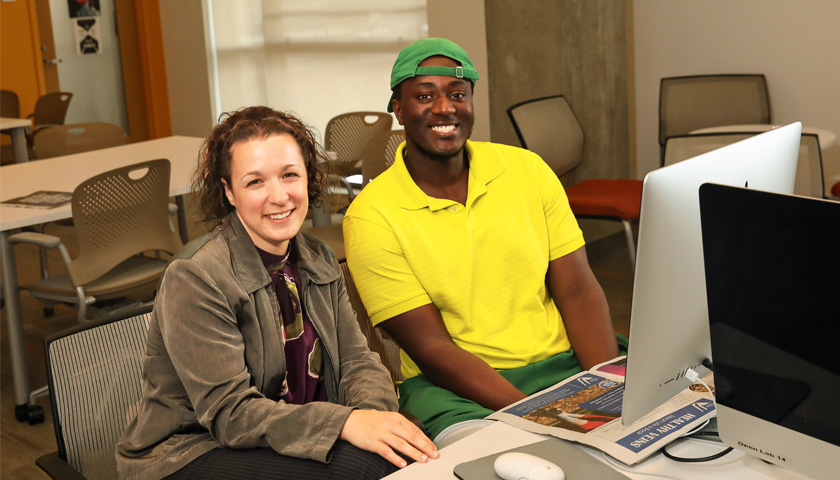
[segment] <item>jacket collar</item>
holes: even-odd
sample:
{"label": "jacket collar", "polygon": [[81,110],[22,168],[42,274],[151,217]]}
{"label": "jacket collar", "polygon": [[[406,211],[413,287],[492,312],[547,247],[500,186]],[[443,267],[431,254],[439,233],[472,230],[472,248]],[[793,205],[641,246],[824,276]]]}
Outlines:
{"label": "jacket collar", "polygon": [[[230,252],[232,269],[243,288],[250,293],[265,287],[271,283],[271,279],[261,259],[253,242],[235,212],[230,214],[220,227],[220,236],[227,244]],[[339,274],[337,270],[315,249],[320,247],[317,242],[298,232],[290,244],[293,249],[293,254],[298,260],[296,265],[304,283],[307,279],[317,284],[325,284],[336,280]]]}

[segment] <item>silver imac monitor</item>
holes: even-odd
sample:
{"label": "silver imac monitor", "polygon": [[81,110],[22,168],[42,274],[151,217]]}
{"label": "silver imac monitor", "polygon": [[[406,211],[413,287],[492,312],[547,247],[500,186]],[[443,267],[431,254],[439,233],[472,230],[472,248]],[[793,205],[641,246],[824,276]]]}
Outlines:
{"label": "silver imac monitor", "polygon": [[837,301],[840,287],[840,202],[772,193],[706,183],[700,190],[701,219],[711,344],[713,358],[719,434],[724,444],[816,479],[836,479],[840,473],[840,368],[837,357],[837,339],[840,332],[840,312]]}
{"label": "silver imac monitor", "polygon": [[683,376],[690,367],[702,376],[709,372],[701,364],[705,358],[711,359],[698,192],[701,184],[710,182],[782,193],[793,193],[801,133],[801,123],[796,122],[648,173],[644,180],[632,301],[626,376],[622,412],[622,424],[629,425],[650,412],[690,384]]}

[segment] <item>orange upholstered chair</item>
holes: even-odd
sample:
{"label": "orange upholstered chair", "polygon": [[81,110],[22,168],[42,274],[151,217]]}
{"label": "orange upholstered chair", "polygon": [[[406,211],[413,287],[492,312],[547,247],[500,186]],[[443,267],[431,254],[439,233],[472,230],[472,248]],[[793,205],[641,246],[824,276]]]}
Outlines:
{"label": "orange upholstered chair", "polygon": [[[559,177],[573,172],[583,161],[584,134],[576,117],[564,96],[558,95],[530,100],[511,106],[507,111],[523,147],[540,155]],[[631,222],[637,222],[640,215],[642,181],[627,179],[585,179],[566,189],[571,209],[576,217],[621,221],[624,227],[631,263],[635,264],[635,243]]]}

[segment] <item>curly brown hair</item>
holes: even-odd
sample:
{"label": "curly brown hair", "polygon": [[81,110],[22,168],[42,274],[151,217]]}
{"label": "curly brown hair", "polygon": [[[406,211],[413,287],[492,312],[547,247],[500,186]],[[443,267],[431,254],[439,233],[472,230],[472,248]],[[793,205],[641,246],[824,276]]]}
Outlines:
{"label": "curly brown hair", "polygon": [[198,166],[193,175],[193,191],[200,193],[198,207],[206,223],[216,225],[236,209],[228,201],[222,180],[231,185],[232,147],[239,142],[281,134],[289,134],[295,139],[301,151],[307,174],[307,187],[310,206],[317,206],[321,203],[327,176],[319,165],[319,160],[326,160],[326,155],[310,130],[301,120],[290,114],[278,111],[266,106],[253,106],[222,114],[220,120],[202,146]]}

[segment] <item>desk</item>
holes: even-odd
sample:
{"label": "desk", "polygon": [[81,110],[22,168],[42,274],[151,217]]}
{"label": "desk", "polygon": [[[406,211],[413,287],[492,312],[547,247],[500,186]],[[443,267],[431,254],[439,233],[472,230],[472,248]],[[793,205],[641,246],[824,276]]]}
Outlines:
{"label": "desk", "polygon": [[[645,480],[652,478],[668,478],[692,480],[705,480],[710,478],[724,480],[807,480],[805,476],[767,464],[758,459],[736,450],[717,460],[696,464],[680,464],[669,460],[658,453],[633,466],[613,467],[632,479]],[[453,468],[460,463],[539,441],[546,437],[521,430],[501,422],[497,422],[442,449],[440,457],[424,464],[416,463],[386,477],[390,480],[402,480],[455,479]],[[676,455],[693,456],[709,455],[720,450],[720,445],[708,447],[693,445],[700,442],[685,442],[668,450]],[[599,460],[610,465],[601,452],[591,448],[580,446],[584,451]]]}
{"label": "desk", "polygon": [[0,117],[0,130],[8,130],[11,136],[11,140],[14,151],[15,162],[20,163],[24,163],[28,161],[28,154],[26,146],[25,129],[31,126],[31,121],[27,119],[10,118]]}
{"label": "desk", "polygon": [[[691,134],[712,133],[743,132],[754,132],[759,133],[780,127],[780,125],[762,124],[748,124],[744,125],[731,125],[705,128],[692,131]],[[807,134],[817,134],[821,150],[826,150],[836,144],[836,134],[826,129],[802,126],[802,133]]]}
{"label": "desk", "polygon": [[[38,190],[73,191],[80,183],[93,176],[112,169],[150,159],[165,158],[171,161],[170,194],[176,197],[179,209],[179,227],[182,239],[186,239],[185,203],[182,196],[190,192],[192,172],[196,166],[202,138],[174,136],[77,154],[30,162],[3,166],[0,170],[0,191],[4,200],[26,195]],[[70,204],[57,208],[46,210],[0,206],[0,260],[2,264],[2,283],[8,327],[11,359],[14,378],[16,405],[16,416],[20,422],[28,418],[29,384],[23,341],[23,331],[15,261],[9,238],[11,230],[72,217]]]}

